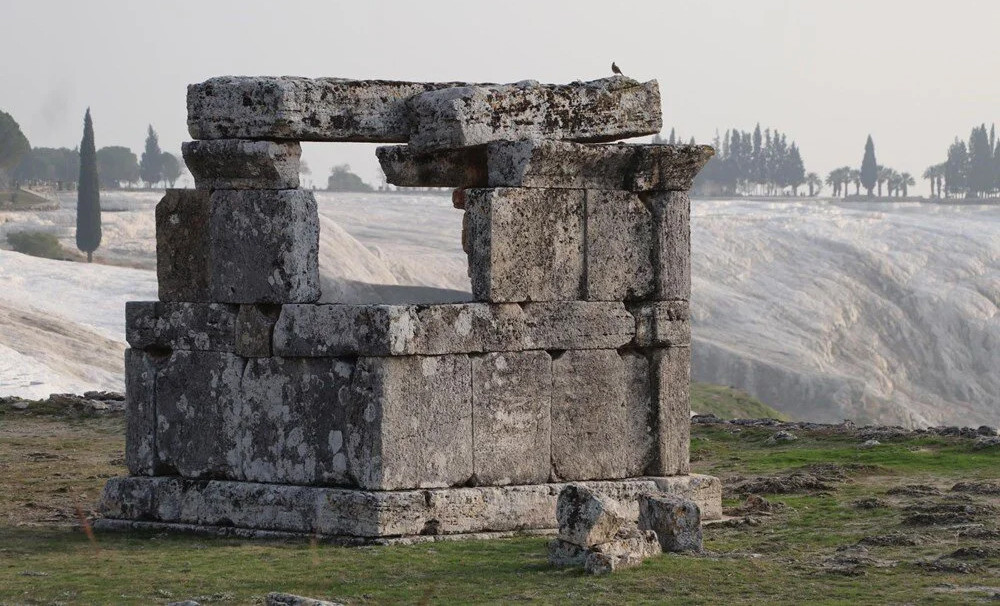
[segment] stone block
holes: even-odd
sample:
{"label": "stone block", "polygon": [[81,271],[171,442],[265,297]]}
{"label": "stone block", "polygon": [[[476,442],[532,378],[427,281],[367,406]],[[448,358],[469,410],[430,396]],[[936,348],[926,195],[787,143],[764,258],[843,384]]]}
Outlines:
{"label": "stone block", "polygon": [[558,538],[566,542],[586,548],[613,540],[623,531],[634,525],[634,521],[630,520],[628,514],[616,500],[601,492],[593,490],[582,484],[567,484],[559,494],[556,506],[556,515],[559,531]]}
{"label": "stone block", "polygon": [[191,141],[182,143],[182,155],[198,189],[268,189],[272,190],[295,189],[299,187],[299,175],[301,147],[297,141],[286,142],[234,139]]}
{"label": "stone block", "polygon": [[474,297],[480,301],[503,302],[576,300],[585,298],[584,229],[584,192],[579,190],[511,189],[470,189],[467,193],[466,212],[469,216],[469,269]]}
{"label": "stone block", "polygon": [[211,247],[211,289],[213,301],[230,303],[275,303],[316,301],[320,295],[318,264],[319,227],[316,203],[312,193],[300,190],[217,190],[212,193],[209,232]]}
{"label": "stone block", "polygon": [[453,486],[467,483],[473,475],[471,371],[469,357],[464,355],[441,356],[369,357],[359,358],[351,383],[346,416],[349,470],[358,487],[379,490]]}
{"label": "stone block", "polygon": [[145,352],[128,348],[125,352],[125,373],[126,395],[125,430],[126,437],[125,462],[129,472],[134,475],[155,475],[157,467],[157,458],[155,438],[156,432],[156,378],[163,359]]}
{"label": "stone block", "polygon": [[265,597],[265,606],[343,606],[343,604],[323,600],[319,600],[285,593],[271,592]]}
{"label": "stone block", "polygon": [[274,329],[281,311],[281,305],[241,305],[235,319],[235,352],[239,355],[245,357],[268,357],[272,355],[272,345]]}
{"label": "stone block", "polygon": [[639,517],[638,524],[640,529],[654,531],[663,552],[701,551],[703,541],[700,510],[697,504],[692,500],[674,495],[659,493],[639,495]]}
{"label": "stone block", "polygon": [[618,190],[634,192],[661,191],[688,191],[696,175],[714,154],[714,148],[706,145],[621,144],[592,145],[545,139],[526,139],[517,141],[498,141],[487,144],[488,187],[576,188],[594,190]]}
{"label": "stone block", "polygon": [[616,538],[606,543],[593,546],[585,558],[584,569],[586,573],[594,575],[609,574],[621,569],[639,566],[645,560],[660,554],[662,551],[655,532],[647,530],[641,531],[632,529],[626,536]]}
{"label": "stone block", "polygon": [[650,354],[651,376],[651,390],[656,418],[656,454],[653,465],[649,471],[650,475],[665,476],[684,474],[689,473],[690,428],[690,348],[674,347],[654,350]]}
{"label": "stone block", "polygon": [[454,87],[426,92],[415,96],[409,103],[414,129],[409,141],[416,152],[470,147],[498,140],[515,140],[537,138],[591,142],[604,142],[657,133],[662,127],[659,87],[655,80],[644,83],[620,76],[598,80],[560,85],[540,84],[534,80],[513,84]]}
{"label": "stone block", "polygon": [[654,292],[653,249],[654,238],[651,212],[636,194],[620,191],[589,190],[585,192],[586,198],[586,296],[587,300],[622,301],[641,300],[650,297]]}
{"label": "stone block", "polygon": [[404,187],[442,187],[463,188],[487,186],[486,159],[486,148],[482,146],[452,150],[447,150],[422,154],[416,153],[408,146],[384,146],[376,148],[376,155],[389,184]]}
{"label": "stone block", "polygon": [[646,475],[655,468],[657,448],[657,423],[656,409],[653,405],[653,396],[650,372],[649,358],[641,352],[633,351],[624,351],[619,353],[624,369],[625,393],[625,434],[621,437],[624,450],[625,476],[634,477]]}
{"label": "stone block", "polygon": [[228,455],[235,448],[234,437],[231,431],[231,411],[240,405],[240,385],[246,361],[232,354],[211,352],[174,351],[158,374],[156,382],[156,448],[158,463],[169,475],[175,474],[188,478],[226,478],[231,476],[231,463]]}
{"label": "stone block", "polygon": [[622,347],[633,339],[635,327],[634,320],[621,303],[569,301],[514,304],[469,303],[424,305],[387,305],[291,304],[282,306],[274,331],[274,354],[281,356],[363,356],[432,355],[549,349],[608,349]]}
{"label": "stone block", "polygon": [[164,302],[148,301],[131,301],[126,303],[126,339],[130,346],[137,349],[153,349],[234,352],[236,345],[236,329],[237,307],[232,305],[212,303]]}
{"label": "stone block", "polygon": [[558,538],[551,540],[548,544],[548,561],[550,565],[558,567],[568,567],[583,566],[587,558],[588,550],[585,548],[570,542]]}
{"label": "stone block", "polygon": [[683,497],[693,501],[697,504],[700,510],[702,520],[718,520],[723,518],[722,505],[722,482],[716,477],[698,474],[690,474],[673,476],[652,478],[659,492]]}
{"label": "stone block", "polygon": [[471,361],[472,379],[474,470],[477,483],[483,485],[536,484],[548,482],[550,470],[550,408],[552,377],[550,356],[544,351],[494,353],[473,357]]}
{"label": "stone block", "polygon": [[615,350],[571,350],[553,358],[552,417],[552,463],[554,477],[563,480],[582,480],[626,478],[634,464],[634,456],[630,455],[631,446],[626,442],[629,431],[628,407],[626,403],[626,370],[624,361]]}
{"label": "stone block", "polygon": [[634,343],[638,347],[686,347],[690,345],[691,339],[690,314],[688,301],[677,300],[642,303],[630,306],[629,310],[636,319],[636,334]]}
{"label": "stone block", "polygon": [[690,201],[687,193],[670,191],[645,195],[646,200],[652,209],[654,224],[654,233],[657,238],[654,247],[654,266],[656,289],[656,300],[690,300],[691,284],[690,209]]}
{"label": "stone block", "polygon": [[208,229],[211,205],[209,192],[200,190],[169,189],[155,208],[158,289],[160,301],[210,302],[212,298],[209,286],[211,265],[210,260],[211,250]]}

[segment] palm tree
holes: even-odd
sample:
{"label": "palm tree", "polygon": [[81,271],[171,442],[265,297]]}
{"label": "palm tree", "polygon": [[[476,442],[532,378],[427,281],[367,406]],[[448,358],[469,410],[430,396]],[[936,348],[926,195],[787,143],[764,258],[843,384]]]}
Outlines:
{"label": "palm tree", "polygon": [[937,165],[933,165],[926,168],[921,178],[927,179],[930,183],[931,197],[936,197],[935,186],[937,178]]}
{"label": "palm tree", "polygon": [[901,178],[898,172],[890,168],[888,171],[887,183],[888,193],[889,197],[898,196],[901,190]]}
{"label": "palm tree", "polygon": [[880,165],[877,168],[877,176],[876,180],[877,186],[877,197],[882,197],[882,185],[888,181],[890,176],[890,170],[892,170]]}
{"label": "palm tree", "polygon": [[854,184],[855,188],[855,195],[860,195],[861,177],[860,170],[856,169],[850,169],[849,174],[850,182]]}
{"label": "palm tree", "polygon": [[839,196],[841,181],[840,169],[834,169],[828,173],[825,183],[831,186],[832,190],[832,195],[835,197]]}
{"label": "palm tree", "polygon": [[902,196],[907,198],[908,194],[908,187],[915,186],[915,179],[911,174],[907,172],[903,172],[900,176],[900,182],[902,189]]}
{"label": "palm tree", "polygon": [[809,197],[812,197],[818,194],[822,188],[823,182],[816,172],[811,172],[806,175],[806,183],[809,189]]}

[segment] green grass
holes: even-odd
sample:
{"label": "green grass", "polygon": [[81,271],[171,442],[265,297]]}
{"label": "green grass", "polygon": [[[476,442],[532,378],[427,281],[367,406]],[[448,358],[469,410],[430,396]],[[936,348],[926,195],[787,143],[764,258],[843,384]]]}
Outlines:
{"label": "green grass", "polygon": [[14,191],[0,191],[0,210],[26,210],[58,207],[58,202],[51,200],[30,192],[22,190],[16,190]]}
{"label": "green grass", "polygon": [[781,420],[789,420],[786,416],[760,401],[754,398],[744,391],[729,387],[703,383],[691,383],[691,409],[700,414],[713,414],[722,419],[751,418],[773,418]]}
{"label": "green grass", "polygon": [[[0,565],[0,604],[152,604],[194,598],[202,603],[255,604],[271,590],[360,604],[469,604],[474,603],[627,604],[947,604],[986,600],[1000,589],[1000,560],[980,561],[972,574],[936,572],[917,567],[917,562],[946,554],[963,545],[988,545],[989,541],[958,538],[956,531],[938,527],[913,528],[902,525],[903,506],[921,499],[887,496],[888,487],[913,483],[931,483],[945,490],[958,480],[997,478],[999,449],[974,451],[969,440],[953,438],[904,439],[872,449],[858,449],[859,438],[830,432],[799,432],[795,443],[767,446],[768,428],[697,425],[692,428],[694,471],[722,476],[783,473],[815,463],[861,463],[872,467],[852,471],[829,490],[764,496],[785,506],[758,526],[706,525],[704,555],[665,555],[609,577],[591,578],[576,570],[553,569],[546,563],[546,538],[451,542],[385,547],[345,548],[301,541],[263,542],[156,534],[98,533],[94,543],[73,525],[76,505],[89,512],[106,477],[122,473],[122,421],[118,418],[63,418],[8,411],[0,417]],[[868,556],[896,563],[891,568],[864,567],[858,577],[830,571],[823,562],[865,536],[893,532],[917,533],[929,539],[917,547],[869,547]],[[886,509],[858,510],[850,503],[864,496],[877,496],[895,505]],[[998,527],[995,515],[979,520],[988,527]],[[975,497],[1000,507],[1000,498]]]}
{"label": "green grass", "polygon": [[13,250],[20,253],[37,257],[60,260],[71,256],[63,247],[56,236],[48,232],[38,231],[19,231],[7,233],[7,240]]}

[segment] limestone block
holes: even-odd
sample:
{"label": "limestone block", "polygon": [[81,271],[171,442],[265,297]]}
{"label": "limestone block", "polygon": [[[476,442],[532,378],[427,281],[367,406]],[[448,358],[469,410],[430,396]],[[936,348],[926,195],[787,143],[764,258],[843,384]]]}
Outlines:
{"label": "limestone block", "polygon": [[658,423],[656,414],[657,410],[653,405],[653,396],[648,357],[642,353],[634,351],[626,351],[619,354],[624,367],[625,395],[625,434],[621,436],[623,448],[626,476],[633,477],[646,475],[654,469],[656,460]]}
{"label": "limestone block", "polygon": [[660,546],[664,552],[701,551],[702,543],[701,515],[698,505],[692,500],[669,494],[658,493],[639,495],[639,525],[641,529],[654,531]]}
{"label": "limestone block", "polygon": [[157,262],[159,300],[167,301],[209,302],[213,299],[209,288],[210,276],[210,245],[208,227],[211,206],[209,192],[200,190],[168,189],[165,195],[155,208]]}
{"label": "limestone block", "polygon": [[566,567],[583,566],[587,558],[588,550],[585,548],[570,542],[558,538],[551,540],[548,544],[548,561],[550,565],[560,567]]}
{"label": "limestone block", "polygon": [[690,429],[690,348],[674,347],[671,348],[653,350],[650,357],[652,384],[651,389],[657,422],[656,427],[656,456],[652,467],[649,471],[650,475],[667,476],[689,473]]}
{"label": "limestone block", "polygon": [[574,300],[585,299],[584,226],[584,192],[578,190],[515,189],[470,189],[467,193],[466,212],[470,216],[469,235],[469,268],[474,298],[479,301],[502,302]]}
{"label": "limestone block", "polygon": [[174,351],[158,374],[156,385],[156,449],[159,465],[172,473],[188,478],[224,478],[229,476],[231,467],[227,457],[236,445],[227,425],[228,413],[239,404],[241,377],[246,363],[240,358],[229,353]]}
{"label": "limestone block", "polygon": [[376,148],[376,155],[389,184],[405,187],[452,187],[456,188],[483,187],[487,185],[486,162],[486,148],[482,146],[453,150],[447,150],[420,154],[405,146],[385,146]]}
{"label": "limestone block", "polygon": [[344,485],[349,483],[344,439],[346,402],[340,400],[350,384],[352,365],[346,361],[325,359],[258,358],[248,361],[242,380],[240,395],[232,408],[223,411],[224,425],[234,444],[226,454],[229,471],[226,475],[233,479],[259,482],[316,485]]}
{"label": "limestone block", "polygon": [[232,303],[263,303],[312,302],[320,297],[318,265],[319,230],[316,203],[311,192],[299,190],[217,190],[212,193],[209,232],[211,244],[211,290],[214,301]]}
{"label": "limestone block", "polygon": [[549,446],[550,442],[551,357],[543,351],[495,353],[473,357],[471,361],[472,377],[474,470],[477,483],[481,485],[538,484],[548,481],[550,470]]}
{"label": "limestone block", "polygon": [[556,506],[556,515],[559,531],[558,538],[566,542],[586,548],[613,540],[624,530],[633,524],[627,513],[618,502],[602,492],[593,490],[582,484],[567,484],[559,494]]}
{"label": "limestone block", "polygon": [[698,474],[672,476],[652,478],[659,492],[683,497],[693,501],[697,504],[700,510],[702,520],[718,520],[723,518],[722,505],[722,482],[716,477]]}
{"label": "limestone block", "polygon": [[566,85],[551,85],[530,81],[501,85],[454,87],[426,92],[416,96],[409,102],[414,129],[409,141],[415,152],[471,147],[498,140],[513,140],[540,138],[589,142],[603,142],[656,133],[662,128],[659,87],[656,81],[641,83],[625,77],[617,76],[589,82],[576,82]]}
{"label": "limestone block", "polygon": [[426,91],[453,85],[446,83],[421,83],[333,78],[269,77],[225,77],[212,78],[201,83],[189,85],[187,93],[188,131],[194,139],[254,139],[388,143],[404,143],[410,138],[411,124],[406,102],[410,97]]}
{"label": "limestone block", "polygon": [[651,531],[638,531],[633,529],[627,536],[616,538],[609,542],[593,546],[585,558],[584,569],[586,573],[594,575],[610,574],[616,570],[638,566],[648,558],[659,555],[662,551],[655,532]]}
{"label": "limestone block", "polygon": [[161,302],[151,301],[131,301],[126,303],[126,341],[135,349],[157,349],[234,352],[236,344],[236,327],[237,307],[232,305],[211,303]]}
{"label": "limestone block", "polygon": [[652,208],[654,223],[654,233],[657,237],[654,249],[654,266],[656,285],[656,300],[690,300],[691,285],[690,208],[690,201],[686,192],[666,192],[649,194],[646,198]]}
{"label": "limestone block", "polygon": [[241,139],[223,139],[219,140],[183,142],[182,147],[183,158],[194,179],[196,189],[270,189],[277,190],[298,188],[301,147],[299,142],[254,141]]}
{"label": "limestone block", "polygon": [[473,476],[471,371],[469,357],[464,355],[441,356],[369,357],[359,358],[351,383],[346,416],[347,448],[350,473],[358,486],[365,489],[386,490],[461,485]]}
{"label": "limestone block", "polygon": [[358,356],[431,355],[548,349],[606,349],[622,347],[633,339],[635,328],[634,320],[621,303],[570,301],[515,304],[470,303],[423,305],[342,305],[290,304],[282,306],[274,331],[274,354],[282,356]]}
{"label": "limestone block", "polygon": [[689,302],[676,300],[644,303],[630,306],[629,310],[636,319],[636,334],[634,344],[639,347],[686,347],[690,345],[691,335]]}
{"label": "limestone block", "polygon": [[284,593],[272,592],[266,595],[265,606],[343,606],[343,604],[322,600],[318,600],[300,596]]}
{"label": "limestone block", "polygon": [[125,356],[126,411],[125,417],[126,432],[125,464],[132,475],[155,475],[157,462],[155,438],[156,432],[156,377],[162,359],[145,352],[133,349],[126,349]]}
{"label": "limestone block", "polygon": [[487,170],[489,187],[524,187],[573,188],[638,192],[657,191],[685,191],[690,189],[696,175],[714,154],[714,148],[704,145],[620,144],[594,145],[542,139],[515,141],[498,141],[487,144]]}
{"label": "limestone block", "polygon": [[281,306],[275,305],[241,305],[236,316],[235,325],[235,352],[239,355],[245,357],[268,357],[272,355],[272,344],[274,329],[281,311]]}
{"label": "limestone block", "polygon": [[588,300],[622,301],[641,300],[649,297],[654,292],[653,257],[653,246],[654,238],[651,212],[636,194],[621,191],[589,190],[585,192],[586,200],[586,287]]}
{"label": "limestone block", "polygon": [[552,464],[555,477],[564,480],[612,479],[626,477],[635,463],[626,440],[629,433],[628,407],[626,403],[626,370],[624,361],[615,350],[571,350],[553,358],[552,417]]}

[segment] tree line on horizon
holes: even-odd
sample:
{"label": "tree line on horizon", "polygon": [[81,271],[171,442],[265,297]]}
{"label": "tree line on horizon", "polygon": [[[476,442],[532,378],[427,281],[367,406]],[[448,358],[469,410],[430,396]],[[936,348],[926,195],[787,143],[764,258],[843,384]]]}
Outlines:
{"label": "tree line on horizon", "polygon": [[1000,141],[997,137],[995,123],[987,130],[985,123],[972,129],[967,143],[956,136],[953,142],[948,148],[945,162],[927,167],[922,176],[930,182],[933,197],[942,198],[960,197],[975,198],[992,198],[1000,196]]}

